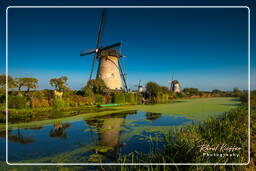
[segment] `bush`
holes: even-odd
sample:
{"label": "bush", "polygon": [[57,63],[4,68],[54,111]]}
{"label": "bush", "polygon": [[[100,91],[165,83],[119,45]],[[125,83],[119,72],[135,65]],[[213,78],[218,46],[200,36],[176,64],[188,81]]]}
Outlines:
{"label": "bush", "polygon": [[48,100],[45,99],[33,98],[31,100],[31,107],[33,108],[44,107],[48,107],[49,105],[49,104]]}
{"label": "bush", "polygon": [[103,94],[104,92],[107,88],[103,80],[101,79],[91,79],[93,80],[89,80],[87,83],[87,84],[83,89],[85,92],[85,89],[89,88],[90,89],[91,89],[93,93],[98,94]]}
{"label": "bush", "polygon": [[117,103],[121,104],[125,103],[125,94],[120,92],[117,92],[113,94],[112,103]]}
{"label": "bush", "polygon": [[58,108],[68,106],[68,104],[62,99],[55,98],[53,102],[53,106],[56,108]]}
{"label": "bush", "polygon": [[0,103],[5,103],[6,98],[5,94],[1,95],[0,96]]}
{"label": "bush", "polygon": [[181,92],[174,94],[174,98],[177,99],[177,98],[181,98],[185,97],[185,94]]}
{"label": "bush", "polygon": [[125,102],[128,103],[133,104],[137,104],[137,94],[133,93],[126,93],[125,96]]}
{"label": "bush", "polygon": [[157,100],[160,101],[168,101],[169,95],[166,93],[162,93],[158,95]]}
{"label": "bush", "polygon": [[184,88],[183,91],[186,95],[191,96],[195,96],[200,95],[200,91],[196,88]]}
{"label": "bush", "polygon": [[103,96],[99,94],[96,94],[95,97],[95,103],[98,104],[104,104],[104,100],[105,101]]}
{"label": "bush", "polygon": [[104,96],[105,103],[108,104],[112,103],[112,96]]}
{"label": "bush", "polygon": [[95,96],[94,95],[94,94],[92,90],[93,89],[91,89],[87,86],[83,88],[83,95],[89,97]]}
{"label": "bush", "polygon": [[79,95],[74,95],[69,98],[70,100],[71,106],[84,105],[90,105],[95,103],[95,99],[92,97],[83,97]]}
{"label": "bush", "polygon": [[27,98],[23,96],[8,96],[8,107],[11,108],[19,109],[26,108],[27,106]]}

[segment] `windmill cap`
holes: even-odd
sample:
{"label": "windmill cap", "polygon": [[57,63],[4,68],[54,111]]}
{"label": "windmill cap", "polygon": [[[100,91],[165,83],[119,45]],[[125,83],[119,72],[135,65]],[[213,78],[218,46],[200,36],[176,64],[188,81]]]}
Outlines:
{"label": "windmill cap", "polygon": [[178,80],[173,80],[172,83],[175,84],[179,83]]}
{"label": "windmill cap", "polygon": [[119,50],[109,49],[105,49],[107,50],[102,50],[100,56],[113,56],[118,57],[123,56],[117,51]]}

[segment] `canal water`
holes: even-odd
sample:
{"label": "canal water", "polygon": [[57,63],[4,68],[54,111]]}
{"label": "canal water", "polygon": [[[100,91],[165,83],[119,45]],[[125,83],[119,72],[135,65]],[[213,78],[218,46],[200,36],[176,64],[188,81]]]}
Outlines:
{"label": "canal water", "polygon": [[[148,153],[154,150],[161,150],[165,143],[163,134],[164,132],[174,130],[187,124],[190,124],[195,121],[176,115],[153,113],[133,110],[120,113],[115,113],[98,117],[94,117],[89,119],[59,122],[50,125],[46,125],[30,128],[26,128],[9,130],[8,137],[8,156],[9,162],[39,163],[56,162],[72,163],[81,162],[85,163],[110,162],[116,162],[120,154],[121,155],[134,155],[136,158],[136,154],[141,153]],[[0,145],[5,146],[5,131],[0,132]],[[1,160],[5,160],[4,150],[1,152]]]}

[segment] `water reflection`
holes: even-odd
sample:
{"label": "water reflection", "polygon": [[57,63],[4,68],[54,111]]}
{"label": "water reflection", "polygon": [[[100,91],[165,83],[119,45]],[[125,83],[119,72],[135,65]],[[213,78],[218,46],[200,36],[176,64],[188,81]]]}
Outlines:
{"label": "water reflection", "polygon": [[[17,129],[9,130],[8,134],[9,144],[9,153],[10,161],[14,161],[27,160],[58,155],[60,155],[67,152],[75,151],[70,158],[70,162],[77,162],[75,160],[82,160],[88,162],[103,162],[116,161],[119,154],[129,154],[130,152],[139,151],[143,153],[149,152],[153,141],[149,141],[148,137],[154,138],[155,136],[158,144],[157,148],[161,148],[161,144],[157,136],[162,136],[158,130],[168,129],[172,128],[169,126],[175,126],[191,122],[190,119],[157,113],[146,113],[142,111],[133,111],[135,110],[125,112],[95,117],[89,119],[76,121],[61,122],[50,125],[39,126],[31,128]],[[5,139],[5,130],[0,133],[0,143],[4,143]],[[29,144],[25,146],[22,144]]]}
{"label": "water reflection", "polygon": [[95,152],[98,154],[102,154],[109,159],[114,160],[116,160],[118,152],[119,147],[123,146],[123,143],[120,142],[120,136],[122,128],[123,127],[126,116],[132,114],[136,114],[136,111],[129,111],[121,113],[112,115],[103,116],[87,120],[86,119],[86,123],[91,127],[95,127],[97,131],[98,135],[98,140],[94,140],[96,145]]}
{"label": "water reflection", "polygon": [[146,118],[147,120],[151,120],[152,121],[157,119],[161,117],[162,114],[160,113],[155,113],[147,112],[146,114]]}
{"label": "water reflection", "polygon": [[56,138],[65,139],[67,138],[67,134],[66,129],[70,127],[72,125],[69,123],[63,123],[65,124],[61,123],[57,123],[55,124],[54,124],[52,129],[50,130],[49,135],[51,137]]}
{"label": "water reflection", "polygon": [[[18,143],[23,144],[30,144],[34,142],[35,140],[32,135],[28,136],[26,136],[22,134],[20,129],[17,129],[15,132],[17,133],[15,134],[12,132],[14,131],[8,130],[8,139],[9,141]],[[0,132],[0,137],[6,138],[4,137],[6,137],[6,133],[7,132],[4,131]]]}
{"label": "water reflection", "polygon": [[26,130],[30,129],[31,130],[39,130],[43,128],[42,126],[38,126],[38,127],[27,128],[23,128]]}

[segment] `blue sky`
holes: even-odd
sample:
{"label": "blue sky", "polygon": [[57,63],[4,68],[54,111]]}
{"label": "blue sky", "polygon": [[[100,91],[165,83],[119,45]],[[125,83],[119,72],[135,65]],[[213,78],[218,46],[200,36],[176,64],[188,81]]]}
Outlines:
{"label": "blue sky", "polygon": [[[239,9],[234,9],[108,9],[102,45],[106,45],[123,40],[123,45],[121,51],[123,55],[127,56],[124,60],[126,69],[129,88],[135,88],[134,86],[140,80],[144,83],[151,81],[155,81],[162,85],[169,86],[168,82],[171,78],[171,73],[174,73],[174,78],[180,81],[183,88],[188,87],[196,87],[202,90],[211,90],[215,88],[226,90],[232,90],[235,86],[243,89],[247,89],[247,59],[248,55],[247,32],[247,8]],[[92,61],[92,56],[79,57],[79,52],[85,49],[94,48],[96,39],[101,9],[9,9],[9,74],[15,77],[35,77],[39,79],[40,89],[50,88],[49,79],[66,75],[69,79],[69,86],[74,89],[78,89],[82,87],[88,79]]]}

